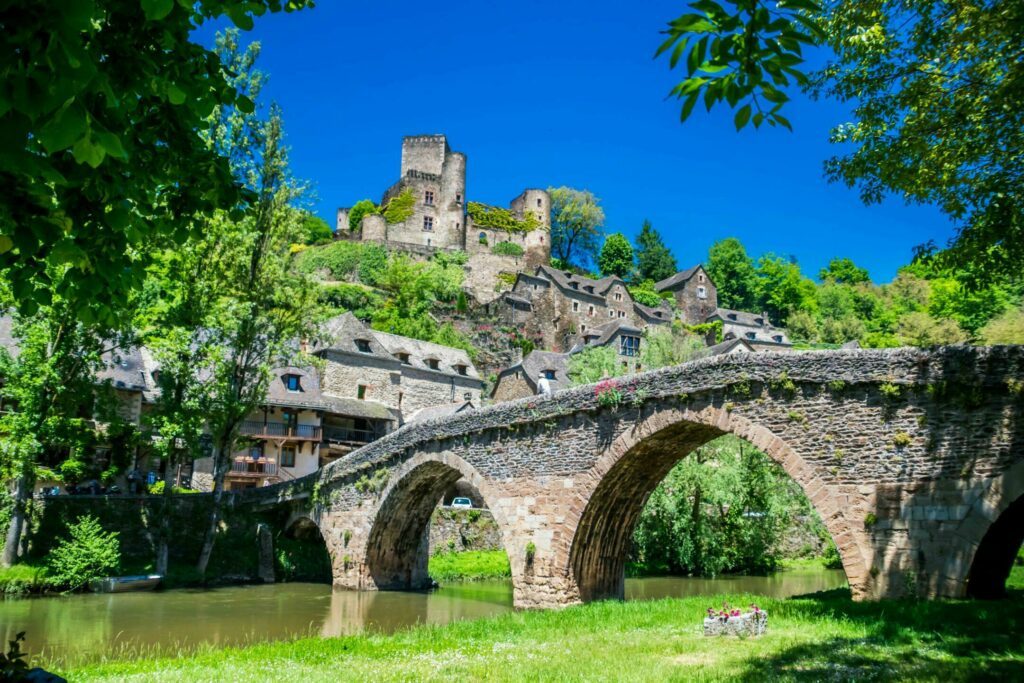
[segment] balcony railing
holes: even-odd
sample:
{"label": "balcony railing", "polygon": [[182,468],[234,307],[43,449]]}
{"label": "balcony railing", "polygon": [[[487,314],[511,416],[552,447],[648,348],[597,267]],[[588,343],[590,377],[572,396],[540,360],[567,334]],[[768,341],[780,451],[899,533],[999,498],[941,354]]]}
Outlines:
{"label": "balcony railing", "polygon": [[245,460],[236,460],[232,462],[231,474],[245,476],[259,476],[276,475],[278,471],[276,462],[264,460],[251,461]]}
{"label": "balcony railing", "polygon": [[323,428],[323,440],[326,442],[345,442],[368,443],[374,440],[375,436],[374,432],[370,430],[341,427],[335,427],[327,426]]}
{"label": "balcony railing", "polygon": [[241,423],[240,434],[250,436],[269,438],[278,438],[308,440],[321,440],[321,427],[316,425],[297,425],[284,423],[249,421]]}

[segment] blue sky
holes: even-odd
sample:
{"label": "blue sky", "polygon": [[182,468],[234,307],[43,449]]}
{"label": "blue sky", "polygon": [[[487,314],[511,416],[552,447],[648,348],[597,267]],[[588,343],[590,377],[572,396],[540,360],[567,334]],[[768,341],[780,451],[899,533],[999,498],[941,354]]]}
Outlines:
{"label": "blue sky", "polygon": [[[318,196],[313,209],[333,226],[334,209],[367,197],[376,200],[398,176],[402,135],[445,132],[453,149],[467,153],[467,197],[503,206],[524,188],[566,185],[589,189],[601,198],[607,219],[605,229],[635,236],[644,218],[650,218],[685,268],[706,258],[708,247],[719,238],[738,236],[753,256],[768,252],[795,256],[811,277],[833,256],[848,256],[869,270],[875,281],[887,281],[911,258],[913,246],[932,239],[941,244],[951,235],[951,224],[931,207],[907,206],[898,197],[867,208],[854,190],[824,181],[821,162],[837,150],[827,142],[830,127],[845,120],[843,106],[797,96],[786,112],[796,132],[771,129],[734,131],[731,111],[698,109],[686,124],[679,124],[677,103],[664,97],[682,74],[669,71],[666,60],[652,60],[664,23],[684,12],[684,3],[655,0],[627,4],[589,1],[486,3],[455,0],[439,3],[374,2],[344,3],[322,0],[314,10],[262,17],[244,38],[262,42],[261,68],[271,75],[264,95],[283,107],[295,174],[313,182]],[[196,39],[211,44],[213,28],[203,28]]]}

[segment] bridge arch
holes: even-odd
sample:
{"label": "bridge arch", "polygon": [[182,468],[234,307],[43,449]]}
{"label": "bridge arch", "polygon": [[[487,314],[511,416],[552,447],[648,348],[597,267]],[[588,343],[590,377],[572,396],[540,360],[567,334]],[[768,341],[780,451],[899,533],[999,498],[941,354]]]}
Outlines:
{"label": "bridge arch", "polygon": [[461,479],[465,479],[477,489],[495,520],[502,535],[503,544],[507,544],[506,525],[490,482],[462,458],[448,451],[437,453],[425,453],[414,456],[399,467],[382,492],[369,529],[362,571],[366,584],[380,590],[416,590],[430,587],[431,581],[428,572],[428,529],[431,516],[444,492]]}
{"label": "bridge arch", "polygon": [[848,523],[827,491],[817,471],[783,440],[771,431],[723,408],[708,406],[700,410],[661,409],[641,420],[611,443],[590,472],[594,487],[571,525],[575,529],[570,548],[569,567],[581,601],[623,597],[625,560],[631,537],[648,497],[674,466],[701,446],[723,435],[732,434],[752,444],[781,466],[810,499],[836,544],[854,595],[865,592],[868,577],[862,552]]}
{"label": "bridge arch", "polygon": [[962,568],[966,573],[965,591],[968,596],[985,599],[994,599],[1006,596],[1006,583],[1018,552],[1024,542],[1024,462],[1019,462],[989,484],[982,495],[976,500],[961,527],[969,542],[969,554]]}

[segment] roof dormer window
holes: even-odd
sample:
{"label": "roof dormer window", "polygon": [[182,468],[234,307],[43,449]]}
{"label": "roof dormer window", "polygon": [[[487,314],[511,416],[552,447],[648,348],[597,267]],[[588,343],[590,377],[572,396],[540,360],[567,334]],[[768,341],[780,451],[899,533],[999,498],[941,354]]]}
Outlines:
{"label": "roof dormer window", "polygon": [[745,336],[746,336],[746,338],[750,340],[755,340],[756,336],[754,332],[747,332]]}
{"label": "roof dormer window", "polygon": [[574,281],[569,283],[574,290],[578,290],[579,288],[579,283]]}
{"label": "roof dormer window", "polygon": [[409,365],[410,363],[410,354],[405,352],[400,352],[395,354],[395,356],[402,364]]}
{"label": "roof dormer window", "polygon": [[439,360],[435,358],[425,358],[425,363],[430,369],[439,370]]}
{"label": "roof dormer window", "polygon": [[458,364],[454,366],[457,374],[464,376],[468,375],[468,366],[462,364]]}
{"label": "roof dormer window", "polygon": [[585,291],[589,293],[594,293],[594,287],[589,285],[584,287]]}
{"label": "roof dormer window", "polygon": [[782,343],[784,338],[780,335],[773,335],[773,340],[778,343]]}
{"label": "roof dormer window", "polygon": [[737,315],[734,313],[729,313],[727,316],[730,320],[735,321],[737,320]]}
{"label": "roof dormer window", "polygon": [[371,348],[369,340],[363,339],[355,339],[354,342],[358,351],[362,353],[371,353]]}
{"label": "roof dormer window", "polygon": [[290,392],[301,392],[301,386],[300,377],[295,374],[287,374],[283,377],[287,390]]}
{"label": "roof dormer window", "polygon": [[556,371],[552,369],[547,369],[542,372],[545,379],[552,380],[556,380]]}

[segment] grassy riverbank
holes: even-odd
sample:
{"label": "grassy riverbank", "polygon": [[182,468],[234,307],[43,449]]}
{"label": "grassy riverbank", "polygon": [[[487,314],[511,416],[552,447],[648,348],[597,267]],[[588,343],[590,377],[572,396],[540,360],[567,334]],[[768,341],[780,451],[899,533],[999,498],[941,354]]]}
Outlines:
{"label": "grassy riverbank", "polygon": [[[61,672],[74,681],[200,681],[455,680],[614,680],[759,681],[876,680],[957,681],[999,679],[1016,680],[1024,667],[1024,568],[1016,568],[1012,580],[1012,598],[996,602],[967,601],[854,603],[843,590],[784,600],[763,600],[747,594],[640,602],[603,602],[556,611],[515,613],[491,619],[412,628],[392,635],[362,635],[330,639],[314,638],[218,650],[211,648],[169,657],[109,662]],[[699,628],[705,609],[725,599],[742,606],[755,600],[771,614],[768,635],[749,640],[704,638]]]}
{"label": "grassy riverbank", "polygon": [[455,553],[442,553],[432,556],[429,560],[429,574],[436,581],[442,584],[461,581],[471,581],[501,579],[511,577],[511,571],[507,553],[503,550],[494,550],[490,551],[467,551]]}

